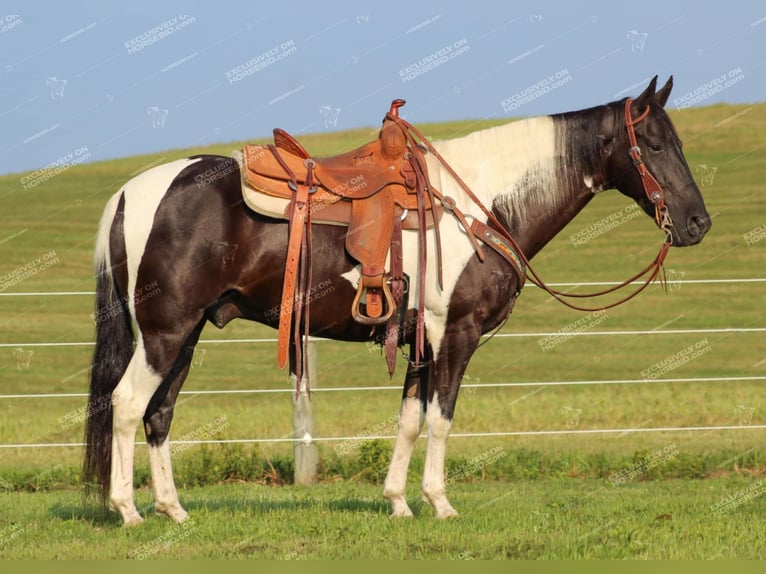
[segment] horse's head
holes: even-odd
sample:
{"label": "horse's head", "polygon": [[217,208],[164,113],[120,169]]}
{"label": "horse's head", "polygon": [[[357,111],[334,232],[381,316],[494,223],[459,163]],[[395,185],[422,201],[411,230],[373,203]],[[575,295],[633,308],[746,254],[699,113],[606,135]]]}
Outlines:
{"label": "horse's head", "polygon": [[[604,152],[607,157],[607,176],[611,187],[615,187],[623,194],[634,199],[650,217],[657,218],[658,225],[667,227],[668,220],[660,213],[663,203],[669,220],[673,246],[689,246],[700,242],[712,225],[699,189],[694,180],[682,151],[682,144],[664,108],[672,88],[672,76],[663,88],[656,92],[656,75],[641,95],[634,100],[626,100],[610,104],[602,129]],[[631,130],[634,134],[635,142],[631,142]]]}

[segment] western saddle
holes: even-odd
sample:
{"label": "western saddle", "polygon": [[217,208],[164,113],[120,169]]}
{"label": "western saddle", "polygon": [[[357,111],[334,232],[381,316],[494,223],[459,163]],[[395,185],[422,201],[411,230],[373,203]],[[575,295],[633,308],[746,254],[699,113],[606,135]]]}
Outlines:
{"label": "western saddle", "polygon": [[[312,222],[349,226],[344,243],[348,254],[360,264],[361,277],[350,311],[354,320],[365,325],[386,325],[385,347],[389,373],[393,375],[406,286],[402,265],[402,229],[417,230],[419,241],[418,286],[424,285],[426,265],[426,230],[433,228],[436,241],[438,280],[441,288],[441,250],[438,223],[445,209],[457,217],[481,260],[485,258],[477,237],[508,260],[524,284],[525,270],[522,260],[503,234],[474,219],[470,226],[451,198],[442,196],[429,182],[425,154],[430,149],[467,190],[426,139],[397,113],[405,101],[398,99],[392,102],[377,139],[349,152],[330,158],[313,158],[297,140],[279,128],[274,130],[274,144],[248,145],[243,148],[243,175],[246,184],[260,194],[285,200],[285,210],[279,215],[289,221],[289,239],[279,318],[278,359],[280,367],[285,367],[292,329],[298,381],[303,373],[300,326],[303,318],[304,336],[308,335],[309,317]],[[419,361],[424,355],[424,289],[419,288],[414,361]],[[468,189],[469,195],[486,211]],[[384,268],[388,257],[390,269]]]}

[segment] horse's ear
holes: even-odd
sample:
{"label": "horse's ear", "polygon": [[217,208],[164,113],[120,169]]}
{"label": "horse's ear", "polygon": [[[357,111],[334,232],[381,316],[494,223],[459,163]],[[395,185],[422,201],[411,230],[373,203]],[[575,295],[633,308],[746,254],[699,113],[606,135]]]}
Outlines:
{"label": "horse's ear", "polygon": [[664,108],[668,99],[673,86],[673,76],[671,75],[664,86],[660,90],[656,92],[655,97],[660,106]]}
{"label": "horse's ear", "polygon": [[658,77],[655,75],[645,90],[633,101],[632,108],[633,115],[639,115],[644,111],[651,101],[655,94]]}

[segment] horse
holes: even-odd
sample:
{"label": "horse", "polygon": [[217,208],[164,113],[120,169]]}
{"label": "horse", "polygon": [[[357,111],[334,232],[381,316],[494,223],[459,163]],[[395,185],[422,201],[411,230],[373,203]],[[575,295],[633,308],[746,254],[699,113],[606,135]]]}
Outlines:
{"label": "horse", "polygon": [[[95,243],[96,302],[96,342],[90,379],[82,480],[107,508],[118,512],[126,526],[143,522],[133,500],[133,465],[136,428],[143,419],[149,455],[155,511],[181,524],[189,517],[179,501],[171,467],[169,434],[176,400],[189,371],[195,345],[207,322],[221,328],[236,318],[277,326],[288,239],[288,221],[263,216],[243,204],[242,166],[236,157],[196,155],[150,168],[124,184],[106,203]],[[682,144],[664,108],[672,88],[672,75],[659,91],[656,75],[637,99],[624,99],[577,111],[523,119],[433,144],[530,260],[602,190],[617,189],[654,218],[656,209],[637,167],[640,161],[661,187],[672,227],[664,226],[674,247],[697,245],[711,228],[711,219],[682,152]],[[438,223],[444,253],[442,285],[438,285],[433,257],[427,261],[426,282],[408,290],[404,320],[411,326],[419,289],[425,289],[425,357],[407,363],[395,443],[383,491],[396,518],[413,516],[405,497],[406,476],[414,444],[425,422],[428,436],[421,492],[440,520],[458,515],[445,494],[445,451],[462,378],[481,337],[500,326],[512,311],[521,280],[498,253],[488,249],[481,261],[459,221],[445,213]],[[313,225],[312,282],[326,286],[321,304],[313,306],[308,325],[311,336],[358,342],[381,341],[382,329],[353,321],[350,308],[360,276],[356,263],[344,250],[344,227]],[[476,208],[443,165],[427,155],[430,183],[473,217],[486,223],[488,216]],[[410,278],[418,275],[416,231],[403,231],[403,269]],[[402,328],[400,346],[413,345],[413,329]],[[295,383],[296,364],[292,359],[288,372]],[[429,248],[433,248],[433,229],[428,232]]]}

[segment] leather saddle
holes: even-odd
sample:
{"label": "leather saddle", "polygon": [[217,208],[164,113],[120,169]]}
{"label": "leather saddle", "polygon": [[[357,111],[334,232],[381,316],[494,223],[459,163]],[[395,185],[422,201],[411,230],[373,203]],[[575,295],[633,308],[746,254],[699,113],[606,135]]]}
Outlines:
{"label": "leather saddle", "polygon": [[[256,191],[271,197],[292,200],[298,184],[306,185],[307,164],[313,164],[312,217],[315,223],[347,224],[353,228],[346,245],[352,255],[357,251],[354,244],[371,243],[358,238],[380,236],[382,246],[387,247],[385,239],[390,235],[385,232],[391,224],[388,217],[378,221],[365,232],[359,227],[361,219],[372,219],[373,212],[382,210],[401,216],[404,230],[418,228],[416,213],[418,207],[417,176],[408,158],[407,142],[402,127],[385,118],[377,139],[349,152],[328,158],[312,158],[308,151],[291,135],[279,128],[273,129],[274,145],[246,145],[243,149],[245,182]],[[426,197],[424,205],[429,228],[441,217],[441,205],[431,206],[430,198]],[[404,100],[394,100],[389,113],[396,116],[398,107],[404,104]],[[290,218],[289,207],[281,215],[286,219]],[[363,267],[366,261],[358,259]],[[353,218],[352,211],[358,216]]]}
{"label": "leather saddle", "polygon": [[[245,183],[258,192],[276,198],[289,200],[281,216],[291,222],[291,228],[282,305],[285,314],[291,313],[285,306],[294,307],[285,297],[302,298],[295,294],[295,268],[301,259],[298,235],[294,236],[295,228],[310,226],[309,222],[348,225],[345,246],[350,256],[360,263],[361,277],[352,306],[352,316],[357,322],[367,325],[381,325],[389,322],[399,307],[403,293],[403,280],[401,268],[401,229],[419,229],[424,236],[425,229],[433,227],[441,216],[443,209],[426,190],[427,170],[422,150],[410,146],[404,129],[392,119],[398,117],[398,109],[406,102],[394,100],[377,139],[349,152],[329,158],[313,158],[297,140],[281,129],[274,129],[274,145],[248,145],[243,148],[243,171]],[[286,342],[280,355],[280,366],[285,366]],[[385,265],[390,251],[391,269],[387,271]],[[290,329],[280,323],[280,332]],[[304,190],[305,201],[300,201]]]}
{"label": "leather saddle", "polygon": [[416,282],[418,295],[413,360],[417,364],[425,355],[425,330],[426,230],[433,228],[435,242],[437,281],[442,286],[440,229],[438,223],[445,209],[458,220],[481,261],[485,258],[479,241],[490,247],[508,261],[523,283],[525,270],[518,254],[504,236],[475,218],[470,225],[452,198],[441,195],[430,183],[425,156],[426,151],[432,153],[483,210],[487,211],[421,133],[397,114],[405,100],[394,100],[384,118],[378,138],[356,149],[334,157],[314,158],[297,140],[281,129],[274,129],[274,144],[246,145],[242,151],[243,194],[246,203],[257,212],[289,220],[289,237],[279,317],[278,361],[281,368],[286,365],[289,346],[299,382],[303,372],[302,337],[308,337],[311,271],[311,224],[330,224],[347,226],[345,245],[347,253],[360,264],[361,276],[351,310],[352,318],[361,324],[386,327],[385,348],[389,372],[393,374],[403,318],[403,301],[406,290],[402,254],[402,229],[416,230],[418,240],[418,261]]}

